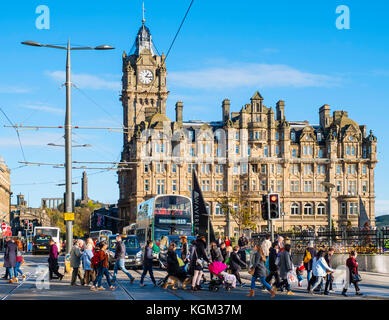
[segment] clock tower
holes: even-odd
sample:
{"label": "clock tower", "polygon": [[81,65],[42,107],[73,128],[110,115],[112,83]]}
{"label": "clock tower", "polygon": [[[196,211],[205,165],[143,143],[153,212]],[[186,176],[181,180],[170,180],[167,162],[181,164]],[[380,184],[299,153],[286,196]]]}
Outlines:
{"label": "clock tower", "polygon": [[124,146],[130,141],[138,125],[143,122],[147,123],[156,113],[166,114],[166,102],[168,94],[166,83],[166,77],[165,54],[159,55],[153,43],[151,34],[149,29],[145,24],[145,19],[142,19],[142,25],[137,34],[132,52],[128,54],[123,53],[123,69],[121,102],[123,107],[123,123],[125,128],[129,129],[124,135]]}

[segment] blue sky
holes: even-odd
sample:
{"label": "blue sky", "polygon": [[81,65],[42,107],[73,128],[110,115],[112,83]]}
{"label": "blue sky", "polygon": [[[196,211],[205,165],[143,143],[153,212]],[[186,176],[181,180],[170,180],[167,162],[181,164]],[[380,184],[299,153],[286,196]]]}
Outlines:
{"label": "blue sky", "polygon": [[[346,0],[304,1],[212,1],[196,0],[167,60],[169,98],[167,108],[167,115],[174,120],[174,105],[177,100],[184,101],[184,120],[219,120],[221,116],[221,102],[225,97],[231,99],[232,111],[238,111],[258,89],[261,93],[266,106],[274,106],[279,99],[285,100],[287,120],[306,120],[317,125],[319,107],[327,102],[333,110],[346,110],[351,118],[371,129],[378,138],[379,162],[376,169],[377,214],[389,213],[389,196],[385,182],[389,180],[388,159],[389,142],[387,136],[389,69],[389,23],[387,17],[389,2],[376,0],[371,2]],[[91,46],[109,44],[117,48],[112,51],[90,51],[72,52],[73,81],[80,89],[72,89],[73,125],[119,127],[122,122],[122,108],[119,100],[122,52],[131,49],[142,18],[142,1],[70,1],[22,1],[17,3],[9,1],[2,4],[0,66],[0,105],[14,123],[29,125],[62,125],[64,121],[65,89],[59,89],[65,65],[65,53],[60,50],[22,46],[20,41],[31,40],[53,44],[65,44],[69,37],[72,44]],[[22,167],[11,172],[13,194],[23,193],[32,206],[39,206],[41,197],[57,197],[63,194],[64,188],[56,185],[64,179],[64,170],[47,167]],[[186,0],[154,1],[146,0],[146,25],[150,28],[157,50],[166,53],[190,1]],[[72,139],[77,144],[91,144],[92,148],[73,148],[73,161],[119,161],[123,137],[119,132],[77,130]],[[63,144],[62,130],[20,131],[26,159],[30,161],[62,163],[64,150],[60,147],[48,147],[47,143]],[[117,175],[113,172],[89,171],[89,194],[92,199],[114,203],[118,200]],[[11,169],[17,168],[22,157],[14,129],[0,127],[0,152]],[[334,12],[339,5],[347,5],[350,9],[351,30],[338,30],[334,24],[338,15]],[[36,7],[43,4],[50,8],[50,30],[39,30],[35,27]],[[74,181],[80,181],[81,170],[73,170]],[[80,196],[80,184],[74,186],[76,198]],[[2,115],[0,125],[8,124]]]}

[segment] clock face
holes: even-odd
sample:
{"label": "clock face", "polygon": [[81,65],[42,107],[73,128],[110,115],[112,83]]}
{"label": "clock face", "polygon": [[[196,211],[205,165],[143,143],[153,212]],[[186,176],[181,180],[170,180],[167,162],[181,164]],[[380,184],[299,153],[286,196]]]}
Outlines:
{"label": "clock face", "polygon": [[153,79],[153,75],[152,71],[148,70],[149,69],[145,69],[141,71],[139,75],[139,80],[144,84],[149,84],[151,83]]}

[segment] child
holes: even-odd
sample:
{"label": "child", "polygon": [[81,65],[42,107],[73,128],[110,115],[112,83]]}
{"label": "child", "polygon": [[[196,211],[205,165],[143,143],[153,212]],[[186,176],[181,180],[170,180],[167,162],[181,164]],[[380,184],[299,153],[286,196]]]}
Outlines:
{"label": "child", "polygon": [[298,280],[298,286],[300,287],[302,286],[301,282],[303,281],[303,272],[305,269],[303,261],[302,261],[299,267],[296,268],[296,273]]}

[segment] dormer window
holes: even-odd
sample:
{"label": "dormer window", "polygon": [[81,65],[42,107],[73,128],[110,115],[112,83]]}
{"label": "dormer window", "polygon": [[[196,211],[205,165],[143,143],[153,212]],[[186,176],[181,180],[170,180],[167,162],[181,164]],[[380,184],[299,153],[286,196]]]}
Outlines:
{"label": "dormer window", "polygon": [[296,135],[295,131],[291,131],[291,139],[294,143],[296,140]]}

